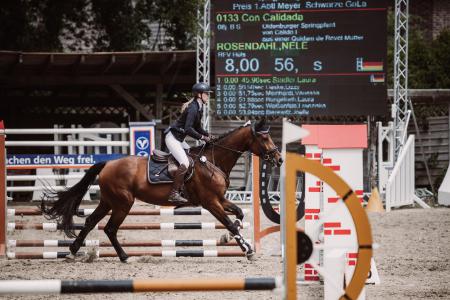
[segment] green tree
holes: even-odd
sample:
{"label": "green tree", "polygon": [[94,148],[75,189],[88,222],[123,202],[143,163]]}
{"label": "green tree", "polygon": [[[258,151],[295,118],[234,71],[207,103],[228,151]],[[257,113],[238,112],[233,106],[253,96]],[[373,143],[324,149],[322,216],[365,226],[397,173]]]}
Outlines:
{"label": "green tree", "polygon": [[155,5],[161,9],[153,17],[158,20],[166,30],[172,38],[168,42],[167,46],[179,49],[194,49],[196,41],[195,38],[197,30],[197,8],[203,5],[203,1],[199,0],[183,1],[185,0],[155,0]]}
{"label": "green tree", "polygon": [[195,45],[195,37],[197,6],[202,0],[3,0],[0,9],[0,50],[30,51],[70,51],[87,49],[93,51],[130,51],[150,49],[150,45],[142,42],[149,40],[151,34],[148,25],[152,23],[159,23],[169,37],[166,47],[181,49],[190,49]]}
{"label": "green tree", "polygon": [[138,9],[133,8],[131,1],[92,0],[93,8],[99,28],[104,34],[100,35],[100,40],[95,50],[106,51],[116,51],[139,50],[141,49],[141,40],[149,38],[150,33],[146,24],[142,23],[140,18],[142,17]]}
{"label": "green tree", "polygon": [[[408,44],[408,87],[413,89],[450,88],[450,30],[443,30],[438,37],[432,41],[427,40],[422,29],[426,24],[420,17],[414,16],[410,16]],[[391,9],[388,13],[388,84],[389,88],[393,88],[393,81],[394,71],[393,67],[394,61],[394,35],[395,29],[394,25],[395,19],[395,15]]]}
{"label": "green tree", "polygon": [[431,43],[426,40],[422,31],[413,23],[410,25],[408,49],[408,88],[417,89],[427,89],[435,87],[435,73],[432,67],[433,65],[433,57]]}
{"label": "green tree", "polygon": [[59,39],[59,34],[62,28],[62,21],[66,15],[70,12],[70,7],[69,3],[65,1],[53,0],[40,1],[36,0],[32,1],[18,0],[3,0],[0,9],[0,49],[5,50],[42,51],[49,50],[58,51],[62,48]]}
{"label": "green tree", "polygon": [[433,64],[432,69],[435,73],[435,79],[436,81],[435,88],[450,89],[450,28],[441,32],[437,38],[433,41],[432,46]]}

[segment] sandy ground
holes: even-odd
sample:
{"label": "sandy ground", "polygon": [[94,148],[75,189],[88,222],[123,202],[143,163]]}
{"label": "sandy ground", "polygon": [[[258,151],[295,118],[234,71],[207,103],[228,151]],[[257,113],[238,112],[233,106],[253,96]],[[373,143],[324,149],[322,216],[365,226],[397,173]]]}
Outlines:
{"label": "sandy ground", "polygon": [[[370,213],[374,239],[381,247],[375,251],[375,258],[382,285],[367,285],[367,299],[450,299],[450,209],[446,208],[422,209],[410,208],[397,210],[387,213]],[[242,257],[216,258],[130,258],[129,264],[123,264],[116,258],[101,258],[91,262],[67,262],[63,260],[0,260],[0,279],[110,279],[155,278],[197,278],[250,277],[264,277],[281,276],[282,268],[278,233],[263,239],[263,248],[256,261],[250,262]],[[281,293],[244,291],[246,292],[215,292],[120,294],[73,295],[55,295],[50,297],[46,295],[5,297],[5,299],[219,299],[281,299]],[[138,231],[119,231],[120,239],[132,240],[147,239],[217,239],[222,232],[213,230],[209,231],[192,230],[171,232],[165,231],[147,231],[144,236]],[[323,286],[317,285],[298,286],[298,299],[320,299],[323,295]],[[31,230],[13,232],[9,237],[16,239],[34,239],[49,238],[49,233]],[[160,216],[129,216],[125,222],[158,222],[162,220]],[[200,220],[198,216],[179,216],[175,217],[164,217],[164,221],[192,222]],[[101,230],[90,234],[88,239],[107,239]],[[33,217],[33,221],[42,222],[42,217]],[[202,220],[213,221],[212,217],[202,217]],[[264,220],[263,224],[270,225],[269,221]],[[16,221],[22,221],[21,217],[16,217]],[[41,249],[30,248],[25,251]],[[249,232],[243,231],[245,237]],[[50,248],[46,251],[56,250]],[[57,235],[53,234],[52,239]]]}

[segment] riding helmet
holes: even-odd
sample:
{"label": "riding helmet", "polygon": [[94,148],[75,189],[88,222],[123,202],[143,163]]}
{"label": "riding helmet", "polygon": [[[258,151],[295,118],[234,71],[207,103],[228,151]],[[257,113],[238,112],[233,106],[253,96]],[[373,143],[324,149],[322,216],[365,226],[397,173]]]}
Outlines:
{"label": "riding helmet", "polygon": [[201,82],[193,85],[192,90],[193,93],[199,93],[210,92],[211,90],[209,85],[205,83]]}

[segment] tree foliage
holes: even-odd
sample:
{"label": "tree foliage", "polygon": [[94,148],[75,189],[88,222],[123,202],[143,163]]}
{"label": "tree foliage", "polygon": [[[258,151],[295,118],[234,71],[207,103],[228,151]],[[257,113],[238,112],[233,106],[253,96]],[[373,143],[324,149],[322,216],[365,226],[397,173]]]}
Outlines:
{"label": "tree foliage", "polygon": [[435,72],[435,79],[437,88],[450,88],[450,29],[446,29],[440,33],[438,37],[433,41],[432,46],[433,68],[433,72]]}
{"label": "tree foliage", "polygon": [[151,50],[152,44],[147,42],[152,38],[149,25],[159,25],[160,29],[166,33],[163,47],[170,49],[192,49],[195,44],[195,39],[197,6],[201,4],[201,0],[3,0],[0,9],[0,50],[30,51],[124,51]]}
{"label": "tree foliage", "polygon": [[[450,88],[450,34],[449,30],[444,30],[432,41],[427,40],[422,29],[424,22],[418,16],[410,16],[408,44],[408,87],[414,89],[446,88]],[[391,10],[388,14],[388,84],[391,89],[393,85],[394,70],[393,66],[394,62],[394,21],[395,23],[394,14]]]}
{"label": "tree foliage", "polygon": [[138,9],[133,8],[131,1],[92,0],[92,6],[99,29],[103,29],[103,34],[100,35],[100,40],[97,46],[97,50],[106,51],[116,51],[139,50],[143,39],[148,39],[150,34],[148,27],[143,23],[141,21],[143,16],[142,12]]}
{"label": "tree foliage", "polygon": [[198,5],[203,5],[201,1],[191,1],[169,0],[155,0],[156,5],[162,9],[156,12],[153,16],[167,31],[173,38],[169,42],[168,46],[174,47],[178,49],[185,49],[194,48],[196,43],[195,38],[197,31],[197,24],[196,17]]}
{"label": "tree foliage", "polygon": [[61,46],[58,37],[60,31],[62,27],[62,21],[69,10],[68,2],[55,0],[39,1],[27,1],[3,0],[0,9],[0,49],[5,50],[37,51],[50,49],[53,50],[60,50]]}

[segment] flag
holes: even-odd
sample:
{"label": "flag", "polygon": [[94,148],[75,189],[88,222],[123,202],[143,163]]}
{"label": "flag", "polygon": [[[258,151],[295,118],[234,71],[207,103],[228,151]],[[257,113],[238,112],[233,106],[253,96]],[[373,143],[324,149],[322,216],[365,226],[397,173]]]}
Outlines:
{"label": "flag", "polygon": [[383,71],[383,62],[362,62],[361,70],[359,71],[373,71],[378,72]]}

